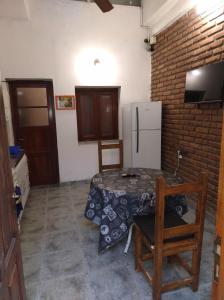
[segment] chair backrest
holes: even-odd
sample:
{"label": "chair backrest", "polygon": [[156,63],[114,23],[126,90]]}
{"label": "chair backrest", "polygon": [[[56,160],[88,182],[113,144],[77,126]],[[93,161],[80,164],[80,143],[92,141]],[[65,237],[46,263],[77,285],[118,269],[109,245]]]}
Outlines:
{"label": "chair backrest", "polygon": [[[156,209],[155,232],[155,244],[158,248],[162,248],[164,241],[165,240],[178,237],[183,236],[189,237],[189,235],[194,236],[200,243],[202,240],[204,227],[205,211],[205,206],[207,197],[207,193],[208,177],[206,173],[202,173],[200,178],[198,182],[190,183],[186,183],[170,186],[172,185],[167,185],[165,179],[161,176],[157,178],[156,187],[157,200],[156,201]],[[189,224],[168,228],[164,228],[165,197],[173,195],[182,195],[196,194],[196,198],[197,202],[196,204],[196,208],[195,223]]]}
{"label": "chair backrest", "polygon": [[[99,172],[102,172],[103,170],[118,169],[122,169],[123,167],[123,141],[121,140],[119,140],[118,143],[102,144],[102,141],[98,141],[98,148],[99,166]],[[107,150],[109,149],[118,149],[119,151],[119,163],[117,164],[103,165],[102,158],[102,152],[103,150]]]}

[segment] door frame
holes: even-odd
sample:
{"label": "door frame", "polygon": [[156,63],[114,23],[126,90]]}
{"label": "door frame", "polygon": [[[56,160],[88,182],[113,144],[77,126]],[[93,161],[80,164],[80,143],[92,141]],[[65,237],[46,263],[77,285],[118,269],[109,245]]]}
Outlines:
{"label": "door frame", "polygon": [[[25,287],[23,269],[20,239],[17,221],[15,205],[13,202],[13,182],[8,150],[8,144],[6,122],[3,99],[1,91],[1,82],[0,85],[0,137],[2,161],[4,162],[1,167],[5,164],[6,167],[4,171],[4,176],[1,172],[0,189],[0,299],[6,299],[4,300],[14,299],[25,300]],[[5,232],[5,222],[8,228],[8,233]],[[5,209],[8,205],[8,211]],[[8,241],[10,232],[10,241]]]}
{"label": "door frame", "polygon": [[[224,300],[224,247],[223,243],[224,239],[224,111],[223,109],[222,130],[221,144],[220,163],[219,177],[218,196],[217,202],[216,223],[216,241],[214,249],[216,253],[217,249],[220,255],[214,257],[219,257],[216,260],[215,258],[214,273],[212,288],[212,300]],[[217,266],[219,268],[218,275],[218,279],[217,277],[216,270]],[[219,243],[219,251],[217,246]]]}
{"label": "door frame", "polygon": [[[55,167],[55,184],[58,184],[60,182],[59,177],[59,168],[58,153],[57,134],[56,125],[55,110],[54,99],[53,80],[51,79],[26,79],[5,78],[6,82],[8,83],[10,99],[13,129],[15,144],[18,139],[19,136],[18,131],[16,124],[18,124],[18,119],[16,111],[17,102],[17,98],[15,94],[15,89],[18,87],[45,87],[46,89],[47,91],[48,105],[50,104],[49,111],[48,109],[49,121],[50,119],[49,125],[51,129],[54,134],[54,136],[52,136],[53,145],[51,146],[56,150],[51,153],[54,157]],[[46,88],[46,84],[49,86]]]}

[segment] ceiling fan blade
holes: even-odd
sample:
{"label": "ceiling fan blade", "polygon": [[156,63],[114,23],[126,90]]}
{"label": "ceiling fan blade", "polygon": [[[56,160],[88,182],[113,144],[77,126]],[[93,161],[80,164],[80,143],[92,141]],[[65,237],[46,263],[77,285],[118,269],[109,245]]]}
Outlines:
{"label": "ceiling fan blade", "polygon": [[109,0],[94,0],[94,1],[102,11],[103,13],[104,11],[104,13],[109,11],[113,9],[113,7]]}

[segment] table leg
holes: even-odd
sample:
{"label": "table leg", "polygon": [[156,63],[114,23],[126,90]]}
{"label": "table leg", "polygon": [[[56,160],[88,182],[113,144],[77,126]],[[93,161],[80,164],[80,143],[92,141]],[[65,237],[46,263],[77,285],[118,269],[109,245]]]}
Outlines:
{"label": "table leg", "polygon": [[124,254],[127,254],[129,249],[132,236],[133,229],[133,225],[135,224],[131,224],[129,228],[128,238],[126,244],[124,251]]}

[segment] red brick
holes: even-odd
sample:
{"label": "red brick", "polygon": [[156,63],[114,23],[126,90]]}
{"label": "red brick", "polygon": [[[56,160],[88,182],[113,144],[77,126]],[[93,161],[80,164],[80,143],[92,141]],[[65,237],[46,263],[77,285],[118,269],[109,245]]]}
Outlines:
{"label": "red brick", "polygon": [[224,19],[224,13],[216,10],[208,14],[204,14],[204,19],[196,15],[195,10],[192,10],[157,36],[157,41],[156,48],[152,55],[152,100],[161,100],[163,103],[163,126],[162,149],[162,167],[173,172],[176,167],[176,151],[181,148],[187,153],[181,162],[179,173],[185,180],[194,180],[203,169],[209,172],[209,179],[208,204],[209,209],[214,210],[216,205],[218,182],[222,122],[222,108],[217,104],[208,104],[198,107],[193,104],[184,104],[185,81],[186,71],[206,64],[215,62],[224,59],[224,31],[223,27]]}
{"label": "red brick", "polygon": [[206,64],[211,63],[217,61],[221,60],[220,59],[220,55],[218,54],[219,55],[215,55],[209,58],[208,58],[205,60]]}

